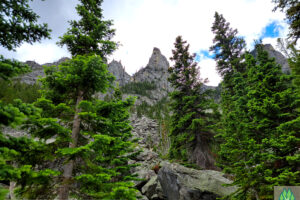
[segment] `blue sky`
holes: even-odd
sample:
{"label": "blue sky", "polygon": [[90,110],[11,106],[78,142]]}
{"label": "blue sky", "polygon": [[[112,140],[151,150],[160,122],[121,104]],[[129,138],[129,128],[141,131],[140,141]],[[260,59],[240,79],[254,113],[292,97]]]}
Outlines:
{"label": "blue sky", "polygon": [[275,21],[273,21],[273,22],[267,25],[264,29],[262,33],[261,39],[265,38],[269,38],[267,37],[273,38],[277,38],[280,34],[280,29],[284,28],[283,27]]}
{"label": "blue sky", "polygon": [[[282,25],[275,21],[274,21],[265,26],[261,32],[260,37],[256,39],[264,40],[265,38],[272,39],[278,39],[276,38],[280,37],[280,30],[281,32],[284,28]],[[195,61],[199,62],[204,59],[213,59],[214,57],[214,55],[208,50],[206,50],[202,49],[204,50],[199,50],[196,54]],[[247,47],[251,49],[253,47],[254,41]]]}

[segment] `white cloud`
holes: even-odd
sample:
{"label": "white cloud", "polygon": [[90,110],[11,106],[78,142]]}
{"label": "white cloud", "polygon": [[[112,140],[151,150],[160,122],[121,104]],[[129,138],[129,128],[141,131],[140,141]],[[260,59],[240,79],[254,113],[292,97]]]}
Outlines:
{"label": "white cloud", "polygon": [[31,45],[27,43],[26,43],[21,46],[22,47],[17,48],[16,55],[15,59],[22,61],[32,60],[40,64],[43,64],[55,61],[59,59],[63,56],[70,56],[66,49],[58,47],[55,43],[38,43]]}
{"label": "white cloud", "polygon": [[[124,6],[123,12],[108,12],[110,18],[114,20],[115,27],[117,31],[115,39],[121,42],[122,46],[116,51],[112,57],[118,60],[121,60],[127,71],[131,74],[135,72],[142,66],[146,65],[150,56],[154,46],[160,48],[162,53],[168,58],[171,56],[171,52],[176,36],[180,35],[190,43],[190,52],[197,52],[200,50],[207,50],[212,43],[213,35],[211,31],[211,27],[214,20],[214,13],[217,11],[224,16],[233,28],[237,28],[240,35],[244,37],[250,49],[253,41],[261,36],[264,29],[268,24],[274,21],[283,25],[284,29],[279,32],[282,36],[286,35],[287,27],[283,20],[285,15],[280,12],[271,12],[274,6],[270,0],[212,0],[208,1],[190,0],[142,0],[132,6]],[[214,63],[211,59],[207,59],[201,62],[201,73],[209,76],[211,84],[215,85],[219,79],[214,69]],[[127,17],[126,13],[130,13]]]}
{"label": "white cloud", "polygon": [[[216,11],[223,15],[233,28],[237,28],[240,35],[244,37],[250,49],[254,39],[259,39],[265,27],[270,23],[275,21],[283,27],[280,31],[280,36],[285,37],[287,30],[287,26],[284,20],[284,13],[278,12],[271,12],[274,6],[270,0],[211,0],[207,1],[195,0],[127,0],[122,1],[118,0],[105,0],[103,6],[105,19],[113,19],[116,32],[115,41],[119,41],[122,45],[111,57],[110,59],[121,60],[127,71],[132,74],[142,67],[146,65],[154,47],[158,47],[167,58],[171,57],[171,52],[176,36],[181,35],[190,45],[190,52],[193,53],[202,50],[207,50],[212,44],[213,35],[211,31],[211,27],[214,20],[214,13]],[[22,60],[35,60],[40,63],[49,62],[53,62],[61,57],[69,55],[66,50],[56,46],[54,39],[51,43],[34,44],[33,46],[26,44],[17,49],[15,58]],[[214,70],[214,65],[212,59],[204,59],[201,63],[201,73],[208,75],[212,85],[216,83],[218,75]],[[67,24],[62,20],[70,20],[69,16],[76,16],[71,10],[75,13],[74,3],[77,1],[73,0],[71,5],[67,4],[61,4],[66,13],[61,17],[62,21],[58,21],[53,18],[49,15],[49,21],[54,21]],[[264,42],[270,42],[274,43],[273,39],[264,39]],[[68,2],[69,0],[60,1],[64,2]],[[58,15],[62,14],[58,12]]]}
{"label": "white cloud", "polygon": [[207,85],[213,86],[217,86],[220,82],[221,81],[221,77],[216,73],[216,64],[214,60],[209,58],[204,58],[199,62],[200,70],[200,77],[204,79],[208,78],[208,82]]}

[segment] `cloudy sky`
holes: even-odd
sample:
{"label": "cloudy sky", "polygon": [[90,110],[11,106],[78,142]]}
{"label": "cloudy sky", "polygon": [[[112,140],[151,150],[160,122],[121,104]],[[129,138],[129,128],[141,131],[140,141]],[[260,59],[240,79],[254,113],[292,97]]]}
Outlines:
{"label": "cloudy sky", "polygon": [[[215,64],[208,50],[212,43],[213,35],[211,31],[215,10],[223,15],[233,28],[237,28],[240,36],[244,37],[248,46],[248,50],[252,48],[254,39],[262,39],[264,43],[271,43],[275,47],[277,37],[286,37],[288,31],[288,27],[284,20],[284,14],[278,11],[272,12],[274,6],[271,0],[178,0],[104,0],[103,7],[105,19],[113,19],[116,32],[114,40],[120,42],[121,45],[117,51],[112,55],[110,59],[120,60],[129,74],[132,74],[147,64],[150,56],[154,47],[158,47],[167,58],[171,57],[171,52],[176,36],[181,35],[190,45],[190,51],[197,54],[196,59],[199,63],[202,78],[208,78],[210,82],[207,85],[216,85],[221,81],[215,70]],[[47,1],[34,0],[31,4],[32,9],[41,16],[38,22],[47,23],[52,30],[51,35],[52,39],[30,45],[25,43],[14,52],[10,52],[0,47],[0,53],[9,58],[14,58],[22,61],[33,60],[41,64],[55,61],[64,56],[71,56],[65,48],[61,48],[56,45],[59,36],[63,35],[69,26],[67,20],[78,19],[75,9],[78,0],[45,0]]]}

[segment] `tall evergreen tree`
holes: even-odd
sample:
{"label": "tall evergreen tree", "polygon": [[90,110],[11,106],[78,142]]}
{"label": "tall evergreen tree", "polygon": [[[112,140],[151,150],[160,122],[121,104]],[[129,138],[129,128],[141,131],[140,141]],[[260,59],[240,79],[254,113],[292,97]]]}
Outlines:
{"label": "tall evergreen tree", "polygon": [[176,49],[172,50],[173,55],[170,59],[175,62],[173,66],[169,68],[170,76],[168,80],[174,88],[174,90],[170,95],[172,103],[171,104],[171,109],[173,113],[171,119],[171,128],[170,133],[171,139],[170,158],[180,159],[184,161],[190,161],[204,168],[214,168],[214,159],[211,154],[210,150],[210,146],[213,136],[211,129],[213,122],[212,118],[213,114],[206,111],[213,108],[213,103],[208,97],[208,91],[203,91],[203,83],[200,81],[199,72],[197,68],[197,64],[194,60],[195,56],[189,53],[189,46],[179,35],[174,44]]}
{"label": "tall evergreen tree", "polygon": [[96,100],[92,96],[97,92],[104,92],[112,86],[113,76],[107,71],[106,58],[115,48],[116,43],[109,41],[115,30],[110,29],[111,22],[102,20],[101,0],[81,0],[77,10],[82,18],[79,22],[71,21],[72,28],[61,39],[60,45],[66,44],[72,55],[72,59],[58,66],[45,67],[45,78],[41,79],[43,85],[42,98],[33,104],[38,111],[36,115],[30,115],[25,125],[30,135],[35,138],[40,146],[27,151],[34,154],[37,159],[31,160],[21,178],[17,182],[17,193],[20,197],[30,199],[53,199],[57,197],[61,199],[68,199],[72,197],[79,199],[137,199],[131,180],[136,179],[130,174],[130,169],[133,165],[128,164],[128,160],[136,154],[133,150],[128,115],[128,109],[134,103],[132,98],[123,101],[118,97],[109,102]]}
{"label": "tall evergreen tree", "polygon": [[[13,181],[19,181],[24,174],[32,175],[31,164],[40,159],[39,155],[33,159],[32,155],[36,155],[40,152],[45,152],[42,144],[27,137],[15,137],[3,134],[2,129],[4,126],[13,127],[20,125],[30,116],[38,115],[38,109],[34,108],[32,105],[23,103],[19,100],[16,100],[10,104],[0,101],[0,181],[6,183]],[[49,38],[50,34],[46,24],[40,25],[36,24],[38,17],[38,15],[29,8],[28,0],[2,0],[0,6],[0,45],[9,50],[13,50],[24,42],[32,43],[40,40],[43,38]],[[0,54],[0,81],[9,81],[13,77],[30,71],[28,66],[14,60],[6,59]],[[35,173],[36,177],[46,176],[50,174],[45,171],[41,173]],[[3,192],[3,189],[0,185],[0,198],[5,197],[7,191]]]}
{"label": "tall evergreen tree", "polygon": [[223,80],[225,87],[232,87],[232,85],[227,85],[225,84],[230,84],[230,78],[234,72],[243,72],[245,67],[242,65],[241,58],[243,53],[245,49],[245,41],[241,38],[237,36],[238,30],[230,28],[230,24],[226,21],[222,14],[218,14],[217,11],[214,16],[215,20],[212,27],[212,31],[215,35],[213,42],[213,46],[210,47],[210,51],[212,51],[215,55],[215,59],[217,63],[217,69],[219,73],[223,78]]}
{"label": "tall evergreen tree", "polygon": [[[230,112],[232,117],[234,113],[239,116],[239,125],[232,134],[223,133],[224,143],[221,147],[220,155],[222,158],[221,163],[226,172],[235,175],[234,184],[239,186],[238,192],[233,195],[235,199],[273,199],[273,186],[280,185],[297,185],[300,177],[297,168],[299,161],[299,154],[298,149],[299,141],[299,111],[296,110],[299,105],[299,97],[295,92],[295,88],[291,87],[291,76],[283,74],[280,65],[276,64],[274,59],[269,58],[267,52],[263,51],[262,46],[258,45],[256,47],[258,54],[257,59],[255,59],[249,54],[246,55],[247,72],[247,77],[241,89],[246,95],[240,96],[236,93],[234,102],[235,112]],[[237,125],[234,122],[229,125]],[[233,116],[231,119],[236,120]]]}
{"label": "tall evergreen tree", "polygon": [[57,43],[62,46],[65,44],[72,55],[73,56],[79,55],[94,54],[98,55],[104,59],[109,55],[116,49],[117,45],[116,43],[111,41],[112,38],[115,34],[115,30],[111,28],[112,24],[112,20],[103,20],[103,17],[101,5],[104,0],[80,0],[80,4],[77,5],[76,9],[79,16],[81,17],[79,21],[74,20],[70,21],[71,28],[60,38],[61,40]]}
{"label": "tall evergreen tree", "polygon": [[[78,4],[76,8],[77,12],[81,18],[79,21],[70,21],[71,28],[69,28],[66,34],[62,37],[59,43],[61,46],[66,45],[72,56],[81,55],[98,55],[105,60],[107,55],[111,54],[116,47],[116,43],[109,40],[114,36],[114,31],[111,27],[112,23],[111,21],[104,21],[101,8],[102,0],[80,0],[80,4]],[[106,87],[97,87],[97,83],[92,83],[88,75],[82,84],[95,84],[92,88],[79,84],[76,93],[76,109],[74,117],[72,132],[72,141],[68,146],[74,149],[77,145],[77,141],[79,136],[81,119],[80,120],[79,114],[81,111],[78,107],[81,101],[90,98],[93,93],[99,90],[105,91]],[[59,193],[60,199],[66,199],[68,196],[68,183],[73,171],[73,161],[71,161],[64,166],[64,180],[65,186],[61,187],[60,194]],[[102,83],[105,86],[108,79],[103,79]],[[86,72],[92,75],[91,72]],[[96,62],[102,62],[101,60]]]}
{"label": "tall evergreen tree", "polygon": [[[221,104],[222,114],[220,124],[220,133],[222,140],[227,144],[221,144],[223,148],[234,149],[239,148],[240,144],[237,140],[233,140],[228,144],[226,140],[230,140],[232,135],[236,138],[242,137],[240,130],[240,121],[245,115],[243,106],[246,104],[236,104],[237,101],[245,102],[245,99],[240,98],[246,95],[244,89],[246,85],[245,81],[246,75],[245,73],[246,67],[243,61],[245,41],[237,36],[237,29],[233,30],[226,21],[222,15],[215,12],[215,20],[212,27],[212,31],[215,35],[213,42],[214,44],[209,48],[215,55],[215,59],[217,63],[217,70],[223,79],[221,84],[222,88],[221,93]],[[219,163],[222,163],[221,167],[228,165],[232,165],[241,158],[232,156],[230,160],[219,153]]]}

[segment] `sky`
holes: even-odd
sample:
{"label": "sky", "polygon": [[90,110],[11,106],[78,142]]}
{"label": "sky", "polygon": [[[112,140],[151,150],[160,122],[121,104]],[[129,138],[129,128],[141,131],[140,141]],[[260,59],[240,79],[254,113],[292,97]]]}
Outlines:
{"label": "sky", "polygon": [[[276,47],[276,37],[286,37],[288,30],[288,25],[284,22],[285,14],[279,11],[272,12],[274,5],[271,0],[177,0],[104,0],[102,7],[105,19],[113,20],[114,26],[116,30],[116,34],[113,40],[120,43],[119,47],[110,58],[121,62],[128,73],[132,75],[141,68],[146,66],[151,55],[154,47],[159,48],[163,54],[169,59],[174,48],[175,38],[180,34],[190,45],[190,53],[196,53],[195,61],[199,62],[201,77],[209,79],[208,85],[217,86],[221,79],[215,68],[215,62],[212,55],[208,50],[212,44],[213,36],[211,29],[212,24],[214,20],[214,14],[216,11],[223,16],[229,22],[231,27],[237,29],[240,36],[244,38],[247,44],[248,49],[253,48],[254,40],[262,39],[263,43],[269,43]],[[0,47],[0,53],[8,58],[13,58],[22,61],[33,60],[40,64],[53,62],[63,57],[71,57],[65,46],[63,49],[55,44],[59,39],[67,30],[69,26],[68,21],[80,19],[76,13],[75,7],[78,2],[77,0],[47,0],[45,1],[35,0],[30,3],[32,9],[40,16],[39,23],[47,23],[50,29],[52,29],[51,38],[32,45],[24,43],[14,52]]]}

